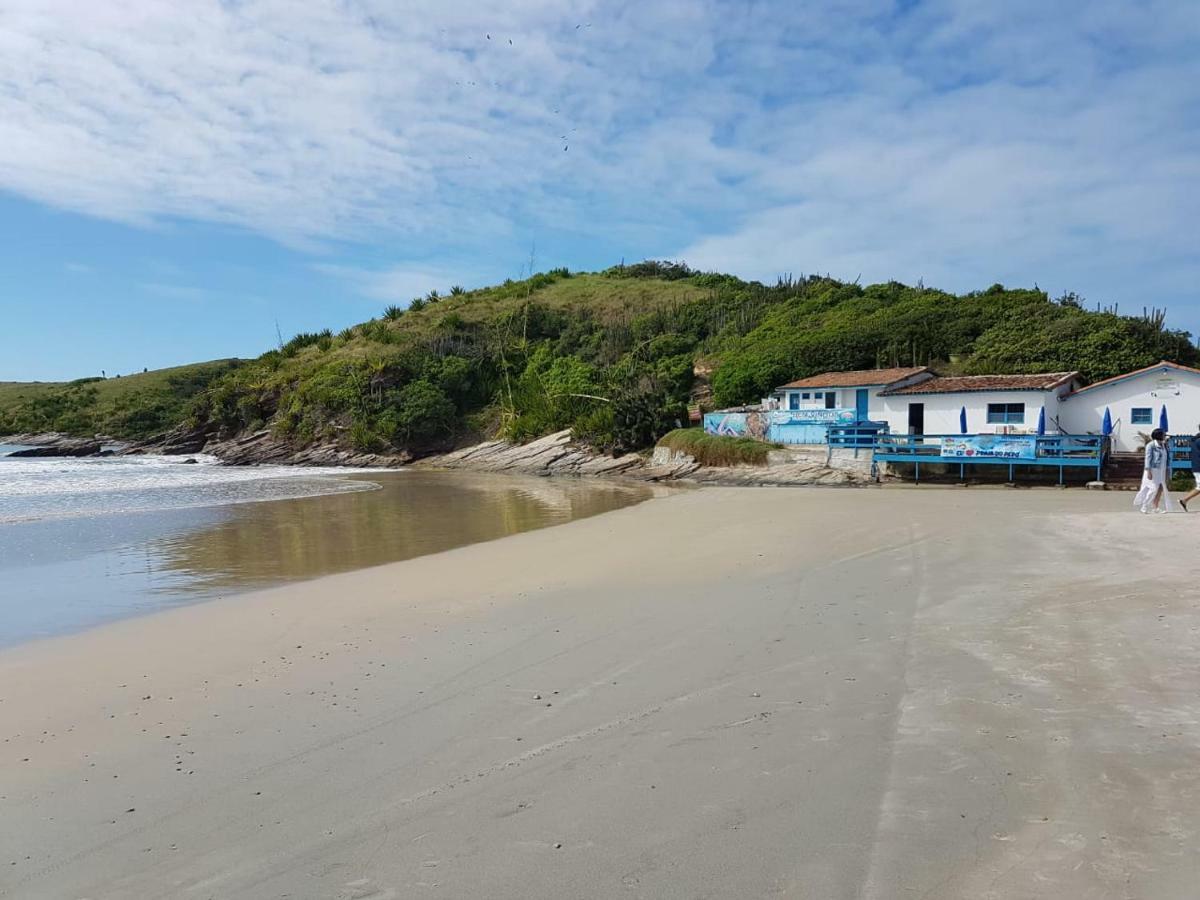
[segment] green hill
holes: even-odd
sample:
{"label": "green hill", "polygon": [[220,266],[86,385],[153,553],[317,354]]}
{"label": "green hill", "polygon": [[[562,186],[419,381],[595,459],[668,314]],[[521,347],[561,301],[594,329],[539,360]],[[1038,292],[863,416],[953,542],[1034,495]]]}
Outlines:
{"label": "green hill", "polygon": [[0,382],[0,433],[58,431],[80,435],[107,434],[129,438],[149,437],[172,427],[185,418],[193,399],[215,379],[230,372],[239,365],[239,360],[216,360],[114,378],[86,378],[68,382]]}
{"label": "green hill", "polygon": [[[647,262],[586,275],[557,270],[495,287],[430,296],[339,333],[302,334],[253,361],[208,364],[204,377],[173,380],[166,369],[154,389],[130,376],[117,396],[111,382],[52,387],[65,410],[40,426],[80,433],[96,429],[123,436],[142,436],[149,428],[183,420],[226,437],[269,426],[279,438],[295,444],[334,443],[363,450],[405,449],[418,454],[496,433],[519,441],[566,427],[600,448],[623,450],[645,447],[682,420],[699,371],[711,371],[713,398],[721,406],[757,400],[780,383],[819,371],[917,363],[968,373],[1078,370],[1092,380],[1169,358],[1191,365],[1200,359],[1187,334],[1166,329],[1161,314],[1130,318],[1086,309],[1073,294],[1054,300],[1039,290],[992,288],[962,296],[893,282],[865,287],[818,276],[767,285],[718,274],[694,272],[681,264]],[[31,386],[24,386],[26,407],[11,402],[11,387],[0,387],[0,430],[27,429]],[[61,395],[95,388],[95,395],[71,406]]]}

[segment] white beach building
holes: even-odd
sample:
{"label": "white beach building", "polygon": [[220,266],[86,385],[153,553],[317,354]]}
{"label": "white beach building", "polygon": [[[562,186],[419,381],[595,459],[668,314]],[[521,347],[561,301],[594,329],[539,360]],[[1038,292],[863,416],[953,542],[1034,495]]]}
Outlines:
{"label": "white beach building", "polygon": [[1167,413],[1168,432],[1190,435],[1200,429],[1200,370],[1163,360],[1155,365],[1101,381],[1074,391],[1063,398],[1058,412],[1062,431],[1075,434],[1100,433],[1105,410],[1109,412],[1112,424],[1112,451],[1117,452],[1137,452],[1142,448],[1150,432],[1158,427],[1164,406]]}
{"label": "white beach building", "polygon": [[779,401],[779,409],[783,411],[800,412],[811,410],[854,410],[854,421],[883,421],[884,404],[879,395],[882,391],[914,384],[934,377],[934,373],[926,367],[911,367],[833,372],[828,372],[793,381],[776,389],[774,395]]}
{"label": "white beach building", "polygon": [[882,409],[881,421],[887,421],[891,434],[914,434],[947,435],[963,433],[960,420],[965,409],[967,434],[1031,434],[1036,432],[1041,411],[1045,408],[1045,426],[1048,433],[1070,431],[1061,420],[1062,399],[1081,384],[1076,371],[1022,375],[934,376],[912,383],[887,388],[878,394]]}

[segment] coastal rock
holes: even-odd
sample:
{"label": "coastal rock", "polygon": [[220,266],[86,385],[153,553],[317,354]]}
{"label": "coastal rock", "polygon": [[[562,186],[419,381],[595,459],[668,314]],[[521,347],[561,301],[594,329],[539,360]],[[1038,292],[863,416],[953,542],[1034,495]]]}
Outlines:
{"label": "coastal rock", "polygon": [[412,460],[412,455],[404,451],[381,454],[345,449],[332,444],[321,444],[298,448],[289,442],[275,437],[269,429],[225,441],[209,442],[205,447],[205,452],[215,455],[223,464],[240,466],[263,464],[309,466],[385,467],[393,468],[405,465]]}
{"label": "coastal rock", "polygon": [[869,471],[828,466],[822,454],[773,454],[769,466],[703,467],[689,455],[659,448],[649,460],[635,453],[613,458],[572,442],[569,430],[563,430],[523,445],[492,441],[422,460],[416,464],[422,467],[549,476],[616,476],[654,482],[688,482],[718,485],[856,485],[871,482]]}
{"label": "coastal rock", "polygon": [[93,440],[61,440],[52,445],[31,447],[27,449],[12,452],[8,455],[13,458],[66,457],[86,457],[100,455],[102,448],[101,443]]}

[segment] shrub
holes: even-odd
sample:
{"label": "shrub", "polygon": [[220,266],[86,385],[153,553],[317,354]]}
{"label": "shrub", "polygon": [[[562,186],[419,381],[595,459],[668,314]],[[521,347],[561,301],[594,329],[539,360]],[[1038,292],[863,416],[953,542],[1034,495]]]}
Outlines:
{"label": "shrub", "polygon": [[361,420],[355,420],[352,424],[349,432],[350,442],[355,449],[365,452],[377,452],[383,448],[385,443],[384,439],[376,433],[369,423]]}
{"label": "shrub", "polygon": [[390,321],[394,321],[400,319],[405,313],[405,309],[397,305],[390,305],[384,309],[384,318]]}
{"label": "shrub", "polygon": [[749,438],[711,435],[698,428],[686,428],[672,431],[664,435],[656,445],[691,455],[699,464],[707,466],[766,465],[771,449],[780,449],[780,445],[762,442]]}
{"label": "shrub", "polygon": [[457,411],[454,404],[439,387],[421,378],[400,389],[389,392],[386,404],[387,408],[380,418],[381,430],[389,431],[397,441],[409,445],[421,445],[453,433]]}
{"label": "shrub", "polygon": [[316,333],[304,332],[298,333],[281,347],[279,352],[285,357],[293,357],[304,348],[316,345],[321,351],[327,351],[332,345],[332,333],[329,328]]}

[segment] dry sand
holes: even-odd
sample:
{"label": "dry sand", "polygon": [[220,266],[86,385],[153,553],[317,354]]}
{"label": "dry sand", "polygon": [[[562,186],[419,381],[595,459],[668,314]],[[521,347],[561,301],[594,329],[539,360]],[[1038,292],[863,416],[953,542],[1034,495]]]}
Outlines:
{"label": "dry sand", "polygon": [[1196,896],[1200,773],[1200,615],[1193,583],[1200,516],[1138,517],[1124,494],[924,488],[870,491],[714,489],[689,491],[600,517],[405,562],[148,616],[0,653],[0,896],[48,898],[745,898],[771,896],[818,898],[1171,898]]}

